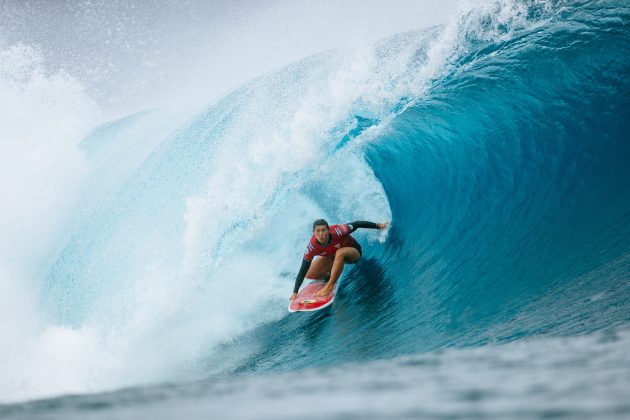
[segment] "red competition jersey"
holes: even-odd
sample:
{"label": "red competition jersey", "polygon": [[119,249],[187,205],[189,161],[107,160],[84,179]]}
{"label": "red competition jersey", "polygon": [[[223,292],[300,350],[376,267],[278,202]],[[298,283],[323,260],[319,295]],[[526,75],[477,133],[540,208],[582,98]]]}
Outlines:
{"label": "red competition jersey", "polygon": [[348,224],[342,224],[338,225],[332,225],[329,227],[330,233],[330,240],[328,245],[321,245],[316,239],[314,235],[311,238],[306,247],[304,255],[304,260],[311,262],[315,256],[323,256],[331,258],[336,254],[337,250],[343,247],[351,247],[355,245],[356,241],[350,234],[352,230]]}

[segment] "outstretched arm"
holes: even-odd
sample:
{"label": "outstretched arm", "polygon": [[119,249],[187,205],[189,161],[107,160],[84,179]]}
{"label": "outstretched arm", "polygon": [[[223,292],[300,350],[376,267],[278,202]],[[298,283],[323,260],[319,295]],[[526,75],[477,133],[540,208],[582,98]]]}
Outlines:
{"label": "outstretched arm", "polygon": [[378,229],[384,229],[389,223],[390,222],[380,223],[375,223],[367,221],[355,221],[347,224],[350,228],[350,234],[359,228]]}
{"label": "outstretched arm", "polygon": [[303,282],[306,274],[307,273],[309,268],[310,268],[311,262],[306,260],[307,259],[303,259],[301,267],[297,276],[295,282],[293,293],[290,298],[290,300],[293,300],[297,294],[299,290],[299,289]]}

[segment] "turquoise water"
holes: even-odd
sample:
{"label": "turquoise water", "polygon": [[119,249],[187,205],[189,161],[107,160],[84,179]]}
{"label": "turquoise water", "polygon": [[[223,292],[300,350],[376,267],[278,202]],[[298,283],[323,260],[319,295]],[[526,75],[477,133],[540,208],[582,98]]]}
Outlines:
{"label": "turquoise water", "polygon": [[[9,365],[0,418],[126,418],[149,417],[294,418],[305,404],[308,418],[434,418],[627,417],[630,361],[627,352],[630,317],[630,33],[630,10],[624,2],[587,2],[495,2],[467,10],[445,26],[402,33],[363,48],[335,50],[315,55],[249,82],[219,100],[194,111],[163,107],[94,127],[78,146],[88,168],[64,228],[39,263],[33,287],[39,323]],[[286,307],[312,221],[321,216],[336,224],[356,220],[393,221],[388,233],[357,232],[365,258],[345,272],[334,305],[315,314],[287,314]],[[63,394],[89,394],[53,398],[23,404],[18,402]],[[65,375],[63,381],[49,368],[52,363]]]}

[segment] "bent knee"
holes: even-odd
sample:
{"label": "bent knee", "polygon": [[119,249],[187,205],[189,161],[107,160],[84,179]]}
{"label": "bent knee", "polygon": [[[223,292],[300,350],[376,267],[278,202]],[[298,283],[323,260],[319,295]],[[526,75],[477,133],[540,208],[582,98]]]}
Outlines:
{"label": "bent knee", "polygon": [[338,258],[343,258],[346,263],[352,263],[357,261],[360,259],[361,255],[357,249],[352,247],[343,247],[345,248],[341,248],[336,254],[335,257]]}

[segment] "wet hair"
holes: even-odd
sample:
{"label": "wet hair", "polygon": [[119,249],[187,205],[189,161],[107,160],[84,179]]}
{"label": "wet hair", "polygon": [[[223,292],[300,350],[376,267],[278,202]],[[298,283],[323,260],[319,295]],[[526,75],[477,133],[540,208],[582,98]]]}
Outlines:
{"label": "wet hair", "polygon": [[318,219],[313,222],[313,230],[315,230],[316,226],[326,226],[328,229],[329,227],[329,226],[328,222],[324,219]]}

